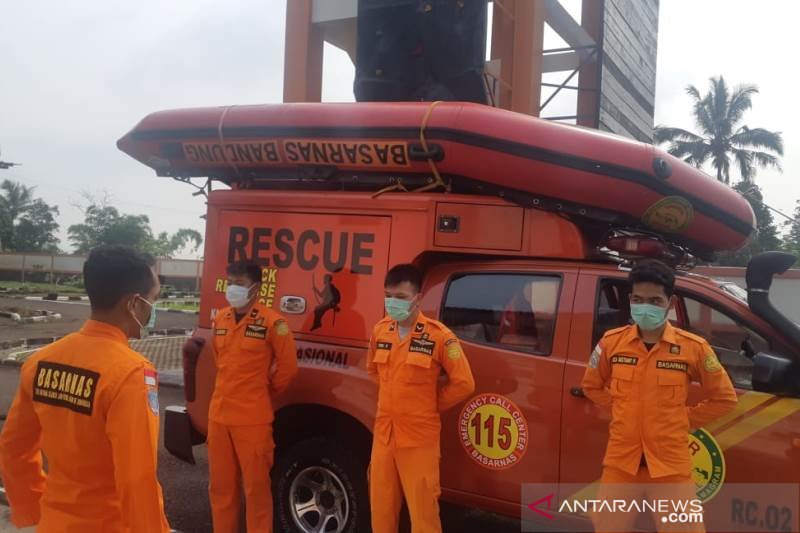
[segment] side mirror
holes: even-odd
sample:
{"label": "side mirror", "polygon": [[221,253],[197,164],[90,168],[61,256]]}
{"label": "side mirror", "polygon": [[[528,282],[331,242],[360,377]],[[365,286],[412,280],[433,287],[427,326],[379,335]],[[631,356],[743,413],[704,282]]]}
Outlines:
{"label": "side mirror", "polygon": [[754,355],[752,359],[753,363],[752,384],[754,390],[762,392],[779,393],[789,393],[796,389],[798,384],[792,382],[791,377],[793,373],[793,361],[782,356],[761,352]]}
{"label": "side mirror", "polygon": [[754,347],[751,339],[749,335],[747,335],[740,345],[741,354],[747,358],[752,360],[756,354],[756,351]]}

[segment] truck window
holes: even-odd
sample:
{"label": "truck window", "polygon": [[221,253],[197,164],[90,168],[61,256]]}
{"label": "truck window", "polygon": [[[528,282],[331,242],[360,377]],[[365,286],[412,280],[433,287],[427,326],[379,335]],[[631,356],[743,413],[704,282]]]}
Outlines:
{"label": "truck window", "polygon": [[753,366],[752,361],[742,353],[742,343],[748,339],[756,352],[766,352],[770,351],[769,343],[764,338],[741,322],[701,301],[684,294],[682,299],[685,306],[687,323],[683,328],[705,338],[713,348],[734,384],[737,388],[752,389],[751,379]]}
{"label": "truck window", "polygon": [[452,278],[448,286],[441,319],[460,339],[540,355],[549,355],[552,348],[561,282],[558,276],[507,274],[464,274]]}
{"label": "truck window", "polygon": [[[756,352],[770,350],[769,342],[742,322],[677,288],[673,308],[668,316],[673,325],[701,336],[709,342],[728,373],[735,387],[742,389],[752,389],[752,361],[742,353],[742,343],[748,339]],[[595,314],[594,333],[594,344],[598,341],[606,331],[629,323],[630,314],[628,298],[629,289],[626,281],[607,279],[600,282]],[[685,309],[684,317],[680,318],[674,308]]]}

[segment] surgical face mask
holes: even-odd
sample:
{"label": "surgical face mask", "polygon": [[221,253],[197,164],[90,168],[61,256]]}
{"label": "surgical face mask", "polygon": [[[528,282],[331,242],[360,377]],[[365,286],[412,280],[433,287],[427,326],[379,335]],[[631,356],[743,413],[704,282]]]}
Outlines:
{"label": "surgical face mask", "polygon": [[631,316],[636,324],[644,331],[650,331],[657,330],[665,324],[667,315],[667,309],[662,307],[650,304],[631,304]]}
{"label": "surgical face mask", "polygon": [[140,328],[139,337],[140,338],[146,337],[148,333],[154,329],[156,321],[156,309],[153,304],[142,297],[137,295],[137,298],[147,304],[151,309],[150,315],[147,324],[143,325],[136,316],[135,312],[131,309],[131,313],[135,321]]}
{"label": "surgical face mask", "polygon": [[390,297],[386,297],[385,300],[385,307],[387,315],[394,320],[402,322],[409,318],[411,311],[412,301]]}
{"label": "surgical face mask", "polygon": [[246,306],[250,300],[250,290],[256,285],[252,285],[249,287],[245,287],[237,285],[228,285],[226,292],[226,298],[230,305],[236,309],[240,309]]}

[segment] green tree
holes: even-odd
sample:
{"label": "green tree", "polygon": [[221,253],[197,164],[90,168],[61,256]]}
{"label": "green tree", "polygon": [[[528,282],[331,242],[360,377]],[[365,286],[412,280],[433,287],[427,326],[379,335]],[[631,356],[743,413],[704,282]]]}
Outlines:
{"label": "green tree", "polygon": [[780,158],[783,154],[783,142],[781,133],[759,128],[752,128],[741,124],[745,113],[752,108],[752,96],[758,92],[757,85],[741,85],[730,89],[722,76],[710,79],[709,91],[704,95],[692,84],[685,89],[694,101],[693,113],[699,133],[694,133],[677,127],[657,126],[654,132],[654,139],[657,144],[669,143],[669,153],[699,168],[709,161],[716,172],[716,178],[727,184],[731,184],[730,173],[731,165],[735,164],[743,181],[754,182],[757,167],[766,168],[770,167],[781,170]]}
{"label": "green tree", "polygon": [[0,185],[0,251],[35,252],[57,252],[59,239],[55,236],[59,228],[55,218],[59,213],[58,207],[48,205],[41,199],[34,196],[35,187],[29,187],[19,183],[5,180]]}
{"label": "green tree", "polygon": [[58,246],[59,240],[55,235],[59,228],[59,224],[55,221],[55,216],[59,215],[58,206],[50,206],[42,200],[37,198],[20,218],[14,230],[13,242],[15,251],[38,251],[52,253],[60,253]]}
{"label": "green tree", "polygon": [[191,229],[184,228],[171,235],[166,232],[161,232],[152,242],[150,246],[150,251],[155,255],[165,257],[171,257],[180,251],[192,245],[190,250],[194,251],[198,249],[204,240],[198,231]]}
{"label": "green tree", "polygon": [[763,195],[759,187],[754,184],[741,181],[733,187],[749,202],[755,214],[757,225],[757,232],[746,245],[733,254],[721,256],[717,264],[728,266],[745,266],[753,256],[764,251],[777,250],[781,248],[782,243],[778,233],[778,229],[771,211],[763,202]]}
{"label": "green tree", "polygon": [[161,257],[170,257],[190,244],[194,244],[193,251],[202,244],[202,236],[195,230],[183,228],[171,235],[164,231],[154,238],[150,225],[149,218],[145,215],[121,214],[114,206],[105,205],[105,201],[100,204],[93,203],[85,209],[85,222],[68,227],[69,238],[78,253],[84,254],[96,246],[110,244],[128,245],[142,251],[146,251]]}
{"label": "green tree", "polygon": [[788,230],[784,240],[784,249],[788,252],[800,257],[800,199],[796,203],[796,207],[793,216],[793,220],[786,223]]}

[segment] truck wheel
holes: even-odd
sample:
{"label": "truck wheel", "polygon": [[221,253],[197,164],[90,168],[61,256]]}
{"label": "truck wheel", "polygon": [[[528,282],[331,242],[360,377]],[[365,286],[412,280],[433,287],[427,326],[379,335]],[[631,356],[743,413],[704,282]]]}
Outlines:
{"label": "truck wheel", "polygon": [[275,508],[275,531],[298,533],[356,533],[370,530],[369,503],[366,474],[367,462],[364,457],[359,457],[345,446],[330,438],[320,437],[302,441],[279,455],[273,471]]}

